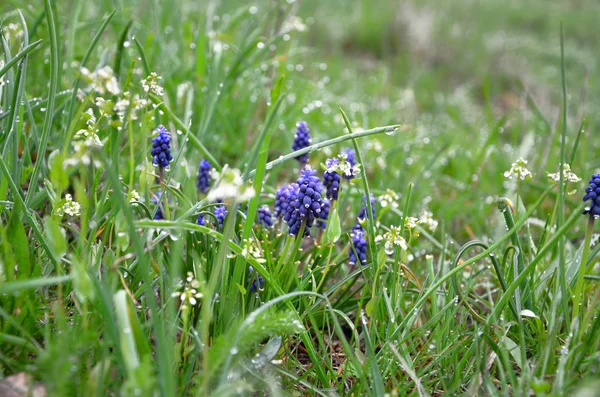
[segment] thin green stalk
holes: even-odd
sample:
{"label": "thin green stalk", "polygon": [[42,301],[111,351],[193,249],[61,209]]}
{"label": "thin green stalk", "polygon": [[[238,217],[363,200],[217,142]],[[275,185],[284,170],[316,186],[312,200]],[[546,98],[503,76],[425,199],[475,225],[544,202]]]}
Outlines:
{"label": "thin green stalk", "polygon": [[[579,314],[580,306],[584,301],[584,293],[583,289],[584,283],[584,276],[586,272],[586,266],[590,248],[592,235],[593,235],[594,217],[591,213],[588,217],[588,222],[582,254],[578,272],[577,280],[574,293],[573,302],[573,309],[571,321],[573,323]],[[563,295],[563,300],[567,300],[567,297]],[[584,331],[580,328],[580,332]]]}

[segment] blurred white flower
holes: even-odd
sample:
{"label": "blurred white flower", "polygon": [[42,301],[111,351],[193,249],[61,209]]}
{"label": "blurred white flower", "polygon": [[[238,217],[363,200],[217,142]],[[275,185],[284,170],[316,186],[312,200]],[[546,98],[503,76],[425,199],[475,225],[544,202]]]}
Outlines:
{"label": "blurred white flower", "polygon": [[139,193],[134,189],[133,189],[129,192],[128,197],[128,201],[130,204],[131,202],[133,206],[137,206],[137,202],[139,202],[141,198]]}
{"label": "blurred white flower", "polygon": [[291,16],[284,22],[281,29],[281,33],[289,33],[293,31],[303,32],[306,30],[306,26],[300,18],[296,16]]}
{"label": "blurred white flower", "polygon": [[392,190],[387,188],[386,193],[385,193],[379,196],[379,201],[380,205],[384,208],[390,206],[393,208],[398,208],[399,204],[398,205],[399,196]]}
{"label": "blurred white flower", "polygon": [[83,80],[89,84],[97,93],[102,94],[108,93],[113,95],[117,95],[120,93],[120,89],[117,80],[111,67],[109,66],[105,66],[92,72],[91,72],[85,67],[81,68],[80,71]]}
{"label": "blurred white flower", "polygon": [[406,217],[405,220],[405,227],[408,229],[413,229],[421,222],[418,218],[412,217]]}
{"label": "blurred white flower", "polygon": [[433,218],[433,214],[429,211],[425,210],[423,210],[419,218],[420,223],[426,225],[429,230],[430,231],[434,233],[438,226],[438,221]]}
{"label": "blurred white flower", "polygon": [[23,28],[19,25],[14,23],[10,23],[2,27],[2,32],[6,40],[6,41],[10,41],[12,39],[19,39],[23,37],[24,35]]}
{"label": "blurred white flower", "polygon": [[254,258],[257,262],[262,263],[267,262],[262,256],[262,254],[257,242],[253,238],[243,239],[243,243],[242,256],[245,258],[250,258],[250,257]]}
{"label": "blurred white flower", "polygon": [[516,162],[512,163],[510,170],[509,170],[504,173],[504,177],[511,179],[514,177],[521,180],[527,180],[532,179],[533,175],[527,168],[528,161],[520,157]]}
{"label": "blurred white flower", "polygon": [[79,216],[81,207],[79,203],[73,200],[71,194],[66,194],[63,205],[56,210],[56,214],[62,217],[66,214],[70,216]]}
{"label": "blurred white flower", "polygon": [[[576,174],[572,172],[569,164],[565,164],[563,168],[563,179],[564,183],[570,182],[575,183],[582,181]],[[551,183],[560,183],[560,171],[554,173],[549,173],[548,178]]]}
{"label": "blurred white flower", "polygon": [[407,242],[401,234],[401,228],[397,226],[390,226],[390,230],[385,233],[381,235],[376,236],[375,242],[379,242],[384,241],[384,247],[385,251],[388,255],[392,255],[395,251],[395,247],[399,247],[404,250],[408,249]]}
{"label": "blurred white flower", "polygon": [[210,201],[224,200],[222,201],[232,200],[236,202],[243,202],[248,200],[253,197],[255,193],[253,188],[249,184],[245,184],[242,177],[239,169],[235,169],[229,168],[226,164],[221,173],[215,172],[211,175],[216,182],[213,188],[209,192],[207,198]]}
{"label": "blurred white flower", "polygon": [[197,305],[199,299],[203,297],[202,293],[198,292],[198,288],[200,287],[200,282],[195,279],[192,272],[188,272],[185,283],[184,282],[180,282],[177,288],[179,290],[172,293],[171,296],[177,298],[179,298],[182,303],[181,309],[187,309],[191,306]]}
{"label": "blurred white flower", "polygon": [[146,93],[152,93],[158,96],[162,96],[164,94],[164,90],[162,86],[160,86],[159,81],[163,78],[157,75],[157,73],[153,72],[140,82],[143,88]]}

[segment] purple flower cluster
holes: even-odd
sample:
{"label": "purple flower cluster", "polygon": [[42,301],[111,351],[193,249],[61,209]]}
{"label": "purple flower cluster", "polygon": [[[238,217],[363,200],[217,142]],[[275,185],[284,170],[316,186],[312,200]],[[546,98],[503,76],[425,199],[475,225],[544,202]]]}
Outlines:
{"label": "purple flower cluster", "polygon": [[156,220],[162,220],[164,219],[163,208],[162,198],[162,194],[163,193],[159,192],[157,194],[153,195],[152,194],[151,200],[153,204],[158,205],[158,207],[155,214],[153,219]]}
{"label": "purple flower cluster", "polygon": [[158,135],[152,139],[152,148],[151,152],[152,158],[152,164],[159,167],[163,168],[168,166],[173,159],[170,149],[171,135],[169,131],[163,126],[159,125],[154,132],[158,132]]}
{"label": "purple flower cluster", "polygon": [[[355,151],[349,148],[343,148],[342,153],[346,155],[346,160],[353,168],[356,164],[356,155]],[[354,179],[355,175],[353,174],[350,175],[344,174],[344,178],[348,180]]]}
{"label": "purple flower cluster", "polygon": [[273,226],[273,222],[271,213],[269,207],[265,205],[262,206],[257,209],[257,220],[259,224],[266,228],[269,228]]}
{"label": "purple flower cluster", "polygon": [[202,159],[199,164],[196,186],[202,193],[206,192],[210,186],[211,179],[210,172],[212,167],[209,161],[205,159]]}
{"label": "purple flower cluster", "polygon": [[330,210],[330,201],[326,198],[323,199],[323,204],[321,208],[321,211],[318,217],[317,226],[321,228],[322,229],[326,229],[327,223],[328,218]]}
{"label": "purple flower cluster", "polygon": [[[341,180],[340,174],[335,171],[326,171],[323,178],[324,180],[324,185],[327,190],[327,197],[331,200],[337,200],[338,198]],[[331,158],[327,159],[325,165],[327,169],[331,169],[336,167],[335,166],[340,163],[338,158]]]}
{"label": "purple flower cluster", "polygon": [[585,191],[586,193],[583,197],[583,201],[591,201],[591,205],[585,208],[583,214],[590,214],[594,216],[600,216],[600,174],[593,174],[592,178],[589,180],[589,184]]}
{"label": "purple flower cluster", "polygon": [[[294,151],[306,148],[310,145],[311,141],[310,131],[308,127],[306,122],[298,122],[297,125],[297,129],[294,140],[292,148]],[[308,153],[306,153],[295,157],[301,164],[306,164],[308,161]]]}
{"label": "purple flower cluster", "polygon": [[[363,197],[364,203],[357,217],[358,221],[362,221],[366,219],[368,217],[367,214],[366,196],[364,194]],[[371,194],[370,197],[372,212],[373,220],[376,216],[375,205],[376,200],[373,194]]]}
{"label": "purple flower cluster", "polygon": [[257,272],[254,276],[254,270],[252,266],[249,266],[249,274],[248,283],[250,283],[249,291],[251,292],[262,291],[265,282],[263,277],[259,274]]}
{"label": "purple flower cluster", "polygon": [[288,223],[290,235],[297,235],[304,224],[304,231],[303,236],[310,236],[310,229],[315,221],[320,215],[323,204],[323,199],[320,192],[322,188],[319,179],[316,175],[316,171],[306,167],[301,174],[297,181],[297,189],[294,189],[290,196],[290,200],[283,219]]}
{"label": "purple flower cluster", "polygon": [[358,225],[353,228],[351,235],[351,247],[349,255],[349,264],[353,265],[357,263],[364,265],[367,263],[367,241],[366,241],[364,229]]}
{"label": "purple flower cluster", "polygon": [[214,214],[217,220],[219,225],[218,230],[222,231],[223,229],[224,222],[228,212],[227,207],[223,205],[219,206],[216,206],[214,210]]}
{"label": "purple flower cluster", "polygon": [[276,191],[274,207],[274,215],[279,218],[283,218],[287,210],[292,193],[299,188],[294,183],[290,185],[283,185]]}

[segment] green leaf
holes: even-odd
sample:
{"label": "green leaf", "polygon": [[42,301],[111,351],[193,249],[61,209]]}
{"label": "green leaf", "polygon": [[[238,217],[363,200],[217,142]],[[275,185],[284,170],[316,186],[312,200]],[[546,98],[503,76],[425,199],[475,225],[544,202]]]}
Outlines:
{"label": "green leaf", "polygon": [[238,283],[236,283],[236,285],[240,291],[242,295],[246,295],[247,293],[247,289],[246,291],[245,287]]}
{"label": "green leaf", "polygon": [[49,156],[50,178],[53,187],[55,191],[63,191],[69,187],[69,182],[68,175],[64,167],[64,157],[62,153],[57,150],[53,154]]}
{"label": "green leaf", "polygon": [[280,96],[283,83],[284,79],[285,79],[285,75],[283,75],[278,78],[271,91],[271,103],[276,103]]}
{"label": "green leaf", "polygon": [[377,306],[378,300],[379,302],[379,297],[377,296],[375,296],[371,299],[370,299],[365,308],[366,313],[368,317],[372,317],[372,315],[374,311]]}
{"label": "green leaf", "polygon": [[44,222],[44,234],[49,246],[54,253],[58,258],[62,257],[66,252],[67,248],[67,244],[65,236],[63,231],[58,224],[56,220],[52,217],[47,217]]}
{"label": "green leaf", "polygon": [[338,241],[341,235],[341,227],[340,220],[336,207],[332,212],[329,217],[328,222],[330,222],[328,229],[327,227],[326,242],[328,244],[333,244]]}
{"label": "green leaf", "polygon": [[26,278],[30,276],[31,272],[31,265],[29,249],[29,241],[21,219],[22,209],[22,205],[20,201],[16,201],[12,211],[10,220],[7,229],[7,235],[10,236],[11,243],[14,256],[18,265],[18,278]]}

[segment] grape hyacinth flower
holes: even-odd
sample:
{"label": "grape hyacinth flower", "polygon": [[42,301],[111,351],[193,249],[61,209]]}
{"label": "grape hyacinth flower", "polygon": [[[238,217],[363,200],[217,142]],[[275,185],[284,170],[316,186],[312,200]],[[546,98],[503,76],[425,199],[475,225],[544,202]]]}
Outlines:
{"label": "grape hyacinth flower", "polygon": [[218,229],[222,231],[223,229],[224,222],[227,215],[228,211],[226,206],[216,206],[214,210],[214,214],[219,224],[219,228]]}
{"label": "grape hyacinth flower", "polygon": [[293,184],[290,185],[283,185],[276,191],[274,207],[274,215],[279,218],[281,218],[285,215],[292,192],[298,187]]}
{"label": "grape hyacinth flower", "polygon": [[169,131],[163,126],[159,125],[154,132],[159,134],[152,139],[152,148],[151,152],[152,158],[152,164],[162,169],[168,166],[173,159],[170,149],[171,135]]}
{"label": "grape hyacinth flower", "polygon": [[158,207],[155,214],[153,219],[156,220],[163,220],[164,218],[163,211],[162,194],[163,193],[159,192],[157,194],[152,196],[151,199],[152,203],[159,206]]}
{"label": "grape hyacinth flower", "polygon": [[358,262],[362,265],[366,265],[367,259],[367,242],[365,236],[365,232],[363,228],[357,225],[353,229],[351,236],[351,247],[349,255],[349,264],[353,265]]}
{"label": "grape hyacinth flower", "polygon": [[210,186],[211,178],[210,174],[212,169],[210,162],[205,159],[202,159],[199,164],[196,186],[202,193],[206,192]]}
{"label": "grape hyacinth flower", "polygon": [[253,275],[254,271],[253,267],[249,265],[249,274],[248,283],[251,283],[249,289],[250,292],[262,291],[263,290],[264,282],[265,282],[263,277],[259,274]]}
{"label": "grape hyacinth flower", "polygon": [[[354,169],[357,164],[356,159],[356,155],[355,151],[349,148],[344,148],[340,154],[345,155],[345,159],[348,164],[350,165],[349,169]],[[349,180],[354,179],[355,175],[356,177],[357,172],[353,172],[351,173],[344,173],[343,175],[345,179]]]}
{"label": "grape hyacinth flower", "polygon": [[[357,218],[359,222],[363,221],[368,217],[367,214],[366,197],[367,196],[363,195],[363,199],[365,203],[362,207]],[[375,204],[376,200],[373,194],[371,194],[370,197],[372,212],[373,219],[377,218],[376,217],[376,215]]]}
{"label": "grape hyacinth flower", "polygon": [[600,174],[593,174],[592,178],[589,180],[589,184],[585,191],[586,193],[583,197],[583,201],[590,201],[590,206],[585,208],[583,214],[590,214],[591,217],[595,217],[600,216]]}
{"label": "grape hyacinth flower", "polygon": [[306,167],[302,172],[300,177],[297,181],[297,188],[292,191],[288,207],[285,214],[284,219],[289,224],[289,235],[298,235],[303,223],[305,224],[303,236],[310,236],[310,228],[319,216],[323,205],[323,199],[320,192],[321,188],[319,178],[315,176],[316,171]]}
{"label": "grape hyacinth flower", "polygon": [[[303,149],[309,146],[312,140],[310,135],[310,131],[307,126],[305,121],[297,123],[297,129],[295,137],[292,148],[294,151],[298,150]],[[295,157],[301,164],[306,164],[308,161],[308,153],[306,153]]]}
{"label": "grape hyacinth flower", "polygon": [[264,205],[264,206],[259,207],[257,211],[258,221],[259,224],[266,228],[269,228],[273,226],[273,222],[271,213],[268,206]]}
{"label": "grape hyacinth flower", "polygon": [[326,229],[327,223],[328,218],[330,210],[330,202],[328,199],[324,198],[323,200],[323,204],[321,208],[321,211],[318,217],[317,226],[321,228],[322,229]]}
{"label": "grape hyacinth flower", "polygon": [[341,181],[340,175],[337,171],[339,168],[339,158],[331,158],[326,160],[325,164],[326,170],[323,177],[324,181],[323,183],[327,190],[326,195],[330,200],[337,200],[338,198]]}
{"label": "grape hyacinth flower", "polygon": [[201,226],[206,226],[206,221],[203,214],[199,214],[197,218],[197,224]]}

